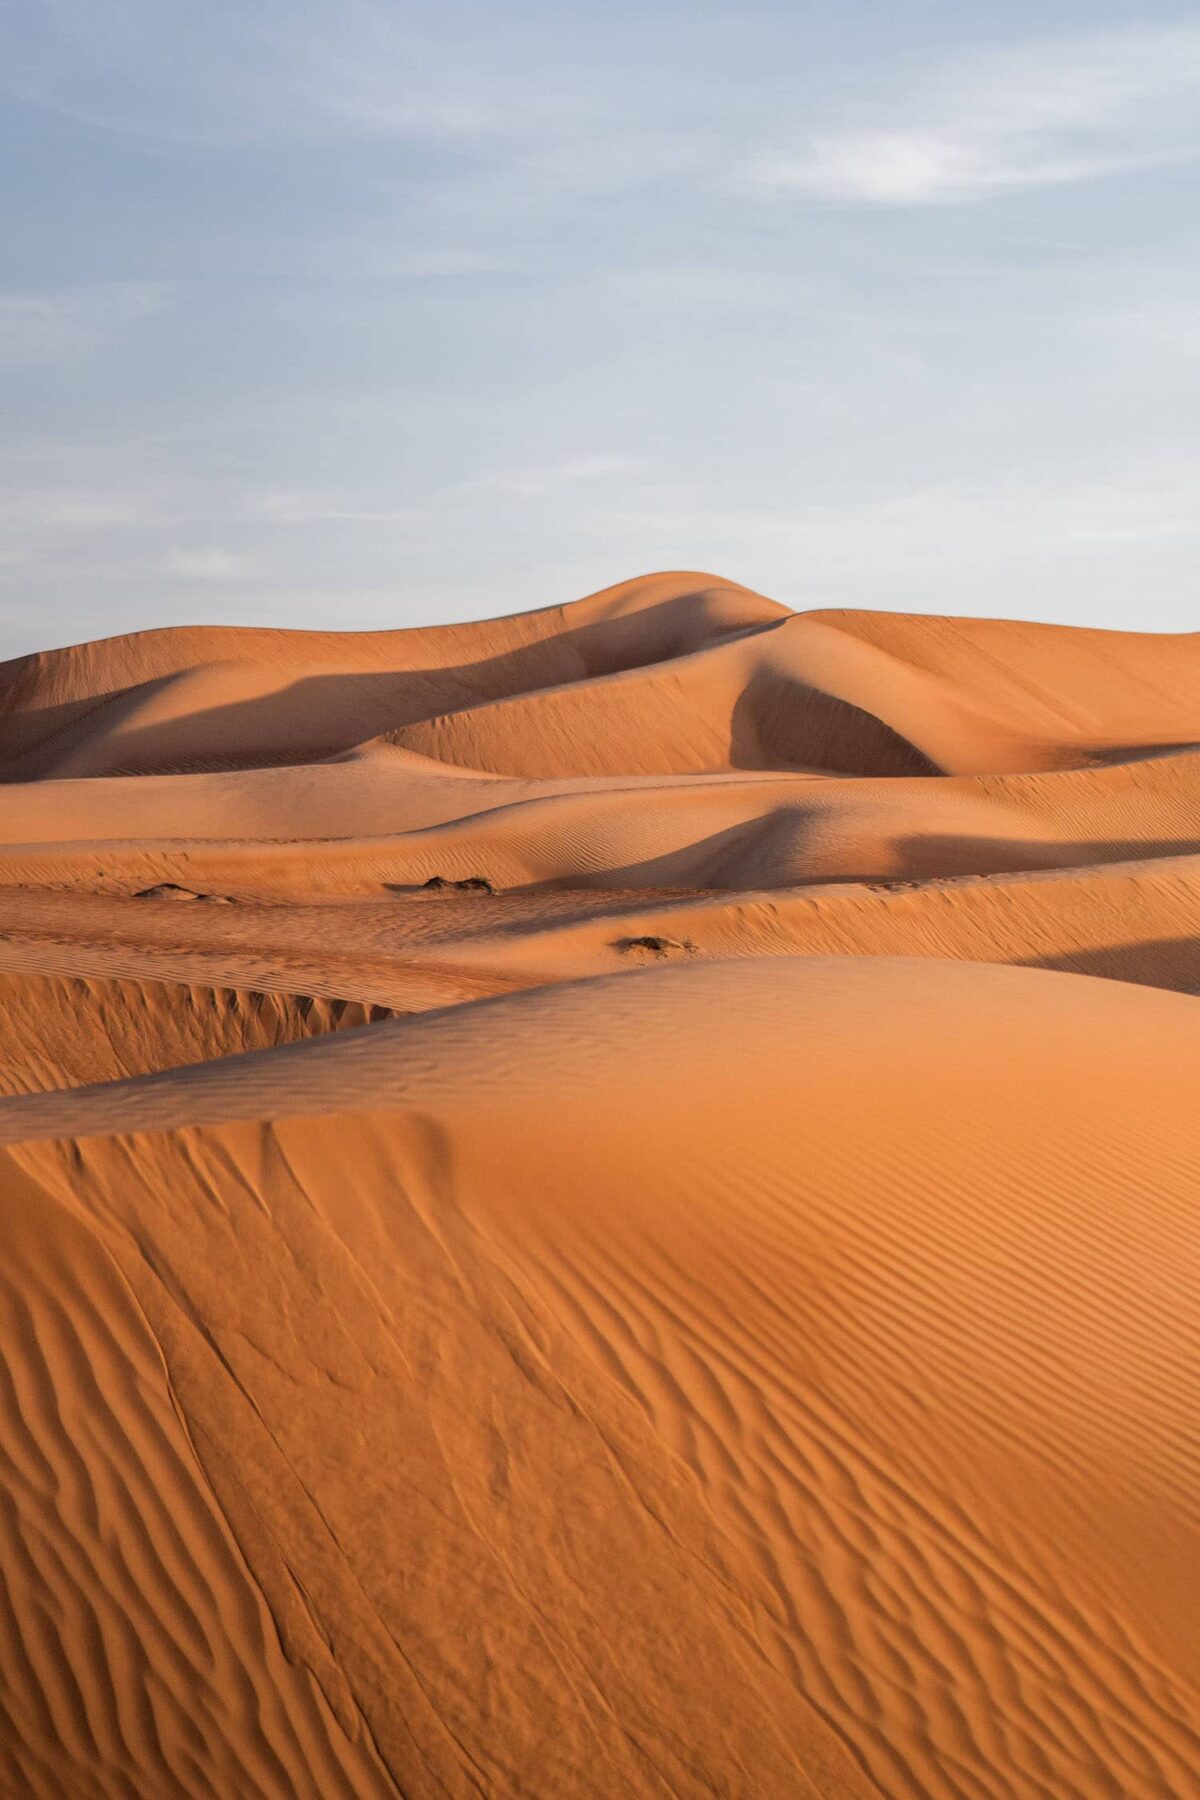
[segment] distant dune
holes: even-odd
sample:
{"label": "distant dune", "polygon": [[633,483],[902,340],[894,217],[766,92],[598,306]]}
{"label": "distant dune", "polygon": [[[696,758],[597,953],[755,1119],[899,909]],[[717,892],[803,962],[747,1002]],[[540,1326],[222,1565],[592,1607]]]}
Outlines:
{"label": "distant dune", "polygon": [[0,665],[0,1233],[0,1793],[46,1800],[325,1800],[330,1797],[1146,1800],[1200,1794],[1200,713],[1200,638],[871,613],[799,613],[710,575],[666,574],[495,622],[368,634],[198,627],[121,636]]}

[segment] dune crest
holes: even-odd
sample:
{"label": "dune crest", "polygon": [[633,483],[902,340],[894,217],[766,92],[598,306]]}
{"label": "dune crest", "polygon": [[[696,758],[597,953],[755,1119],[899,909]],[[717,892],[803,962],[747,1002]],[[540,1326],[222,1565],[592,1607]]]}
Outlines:
{"label": "dune crest", "polygon": [[1200,1762],[1200,1245],[1193,1119],[1200,1053],[1200,639],[881,613],[799,612],[707,574],[636,579],[571,603],[475,624],[363,633],[190,628],[111,638],[0,665],[0,1162],[3,1166],[0,1789],[42,1800],[441,1796],[791,1800],[1156,1800],[1193,1791]]}

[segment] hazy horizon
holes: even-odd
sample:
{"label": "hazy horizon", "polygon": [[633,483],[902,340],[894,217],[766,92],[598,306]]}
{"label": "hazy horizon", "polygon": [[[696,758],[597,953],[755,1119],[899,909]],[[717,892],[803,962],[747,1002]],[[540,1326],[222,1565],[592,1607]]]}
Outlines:
{"label": "hazy horizon", "polygon": [[0,534],[0,656],[155,625],[207,622],[369,628],[438,622],[555,604],[656,568],[703,569],[800,608],[862,605],[1170,631],[1195,625],[1200,335],[1195,220],[1200,128],[1200,14],[1165,7],[969,5],[751,6],[259,4],[188,9],[170,0],[28,0],[0,23],[7,216],[0,294],[5,486]]}

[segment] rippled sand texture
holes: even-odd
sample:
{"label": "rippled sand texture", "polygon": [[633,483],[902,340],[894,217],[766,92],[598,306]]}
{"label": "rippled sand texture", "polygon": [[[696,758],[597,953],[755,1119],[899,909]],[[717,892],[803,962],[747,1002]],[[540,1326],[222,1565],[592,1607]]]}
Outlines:
{"label": "rippled sand texture", "polygon": [[435,1796],[1160,1800],[1200,1790],[1200,639],[865,613],[799,613],[705,576],[642,579],[569,605],[464,627],[357,634],[195,628],[119,637],[0,666],[0,1793],[50,1800]]}

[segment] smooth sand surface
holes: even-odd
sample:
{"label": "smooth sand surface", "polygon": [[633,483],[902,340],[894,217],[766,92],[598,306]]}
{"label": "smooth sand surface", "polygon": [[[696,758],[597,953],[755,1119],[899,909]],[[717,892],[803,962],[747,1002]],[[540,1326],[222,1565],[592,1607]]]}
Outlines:
{"label": "smooth sand surface", "polygon": [[1149,1799],[1200,1793],[1200,751],[1200,638],[784,608],[729,582],[688,574],[649,577],[571,604],[470,626],[357,634],[195,628],[114,638],[0,666],[0,1231],[0,1792],[39,1800],[363,1796]]}

